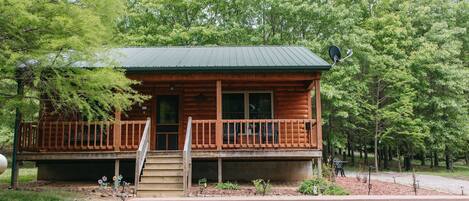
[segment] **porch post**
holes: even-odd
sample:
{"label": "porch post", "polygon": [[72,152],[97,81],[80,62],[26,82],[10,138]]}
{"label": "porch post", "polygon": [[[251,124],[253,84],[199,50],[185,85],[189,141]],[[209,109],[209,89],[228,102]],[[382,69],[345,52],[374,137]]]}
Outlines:
{"label": "porch post", "polygon": [[220,158],[218,158],[218,183],[222,183],[223,182],[222,177],[222,159]]}
{"label": "porch post", "polygon": [[320,81],[318,78],[315,82],[315,86],[316,104],[316,121],[317,135],[318,149],[321,150],[322,150],[323,146],[322,139],[322,126],[321,121],[322,123],[321,116],[321,107],[320,88]]}
{"label": "porch post", "polygon": [[114,130],[113,135],[114,147],[114,151],[118,151],[120,150],[121,140],[121,113],[120,111],[116,111],[115,113]]}
{"label": "porch post", "polygon": [[114,176],[119,176],[120,174],[120,161],[121,160],[117,159],[115,161],[115,169]]}
{"label": "porch post", "polygon": [[317,168],[318,166],[317,171],[318,177],[322,177],[322,158],[321,156],[317,158]]}
{"label": "porch post", "polygon": [[222,124],[222,93],[221,80],[217,80],[216,83],[216,144],[217,150],[221,150],[222,148],[222,131],[223,133]]}

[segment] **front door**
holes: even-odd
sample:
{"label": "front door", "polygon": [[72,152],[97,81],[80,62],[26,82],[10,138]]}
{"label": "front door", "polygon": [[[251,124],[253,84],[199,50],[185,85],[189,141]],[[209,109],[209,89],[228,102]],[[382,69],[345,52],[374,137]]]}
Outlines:
{"label": "front door", "polygon": [[157,103],[156,132],[156,138],[157,150],[178,150],[178,142],[179,120],[179,96],[175,95],[158,95],[156,98]]}

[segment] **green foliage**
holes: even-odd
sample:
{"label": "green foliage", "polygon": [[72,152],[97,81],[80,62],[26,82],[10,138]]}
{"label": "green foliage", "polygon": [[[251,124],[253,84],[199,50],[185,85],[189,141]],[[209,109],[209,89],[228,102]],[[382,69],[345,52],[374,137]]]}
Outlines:
{"label": "green foliage", "polygon": [[322,178],[317,178],[316,176],[316,178],[305,180],[302,182],[298,190],[300,192],[303,194],[310,195],[348,195],[349,193],[344,189]]}
{"label": "green foliage", "polygon": [[221,190],[239,190],[240,188],[241,187],[237,184],[236,183],[232,183],[228,181],[228,182],[219,183],[214,187]]}
{"label": "green foliage", "polygon": [[257,180],[253,180],[252,182],[255,187],[256,191],[256,194],[259,194],[263,196],[270,192],[272,185],[270,184],[270,180],[264,181],[266,180],[260,179],[255,179]]}
{"label": "green foliage", "polygon": [[[109,118],[114,110],[126,110],[136,103],[140,103],[148,98],[137,93],[131,86],[139,83],[126,78],[122,70],[112,68],[90,69],[79,69],[74,67],[81,64],[99,62],[111,66],[112,62],[102,53],[114,45],[111,41],[118,18],[124,11],[123,1],[104,0],[68,1],[64,0],[56,1],[41,0],[37,1],[21,0],[0,0],[0,126],[2,133],[13,128],[15,108],[19,108],[23,115],[23,120],[37,120],[39,108],[45,107],[39,104],[49,104],[58,116],[73,115],[85,116],[88,120]],[[18,94],[18,83],[24,86],[23,92]],[[1,139],[5,144],[7,140]]]}

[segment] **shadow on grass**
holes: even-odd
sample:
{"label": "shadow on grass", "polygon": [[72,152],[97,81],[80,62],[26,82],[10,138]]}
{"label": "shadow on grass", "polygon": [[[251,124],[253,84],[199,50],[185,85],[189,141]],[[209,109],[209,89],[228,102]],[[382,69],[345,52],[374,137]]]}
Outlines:
{"label": "shadow on grass", "polygon": [[[19,177],[18,179],[19,183],[24,183],[33,182],[37,180],[37,168],[20,168],[19,173]],[[11,168],[8,168],[4,173],[0,175],[0,185],[7,184],[11,183],[10,182],[11,174]]]}
{"label": "shadow on grass", "polygon": [[71,200],[75,200],[78,196],[75,194],[70,192],[58,191],[43,191],[39,192],[33,191],[15,190],[11,190],[3,189],[1,190],[0,191],[0,201],[56,201]]}

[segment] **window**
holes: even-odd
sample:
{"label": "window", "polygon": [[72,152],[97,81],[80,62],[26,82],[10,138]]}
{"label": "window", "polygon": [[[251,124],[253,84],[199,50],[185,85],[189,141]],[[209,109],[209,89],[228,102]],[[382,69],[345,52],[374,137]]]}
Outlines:
{"label": "window", "polygon": [[225,119],[244,119],[245,117],[244,110],[244,94],[242,93],[228,93],[222,95],[222,118]]}
{"label": "window", "polygon": [[272,99],[271,101],[272,96],[271,93],[250,93],[249,96],[249,119],[268,119],[272,118]]}
{"label": "window", "polygon": [[222,96],[222,118],[225,119],[269,119],[273,118],[272,97],[272,92],[225,92]]}

